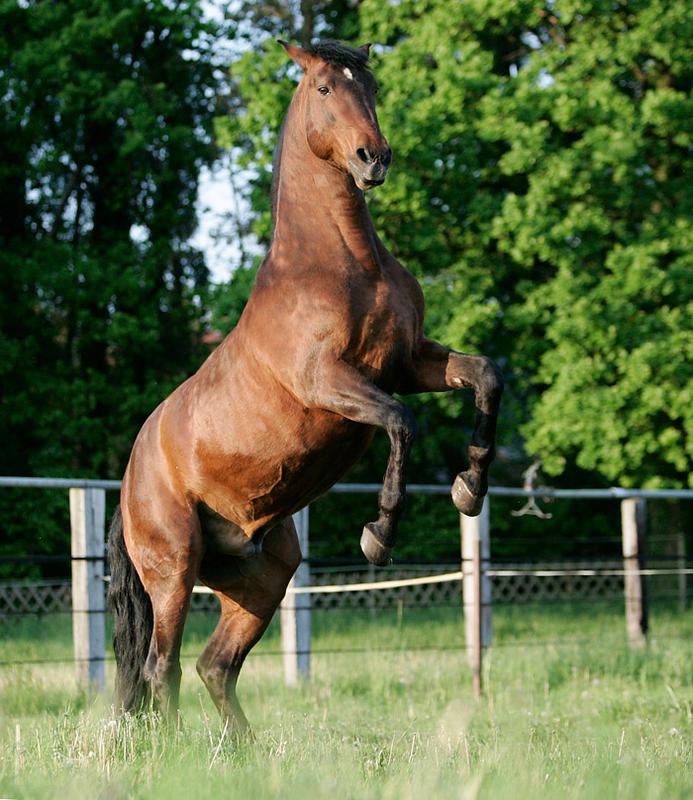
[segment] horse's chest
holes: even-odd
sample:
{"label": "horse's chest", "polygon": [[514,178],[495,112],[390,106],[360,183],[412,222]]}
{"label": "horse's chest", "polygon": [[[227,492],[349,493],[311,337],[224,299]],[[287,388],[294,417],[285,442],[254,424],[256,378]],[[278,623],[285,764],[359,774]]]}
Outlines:
{"label": "horse's chest", "polygon": [[354,306],[351,317],[353,321],[349,352],[345,354],[346,358],[359,366],[360,370],[370,373],[370,377],[378,383],[390,384],[395,376],[409,361],[415,334],[416,321],[412,306],[395,287],[384,285],[376,290],[365,294]]}

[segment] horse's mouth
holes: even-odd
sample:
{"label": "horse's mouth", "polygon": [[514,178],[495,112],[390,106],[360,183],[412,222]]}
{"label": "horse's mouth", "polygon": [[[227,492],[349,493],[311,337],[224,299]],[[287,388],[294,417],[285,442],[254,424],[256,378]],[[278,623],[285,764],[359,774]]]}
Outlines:
{"label": "horse's mouth", "polygon": [[388,173],[388,168],[389,164],[384,164],[377,161],[371,164],[363,164],[355,158],[348,158],[347,163],[348,169],[357,187],[363,191],[367,191],[372,188],[383,184]]}
{"label": "horse's mouth", "polygon": [[358,176],[354,176],[355,184],[363,191],[367,191],[372,188],[382,185],[385,181],[385,177],[378,179],[368,179]]}

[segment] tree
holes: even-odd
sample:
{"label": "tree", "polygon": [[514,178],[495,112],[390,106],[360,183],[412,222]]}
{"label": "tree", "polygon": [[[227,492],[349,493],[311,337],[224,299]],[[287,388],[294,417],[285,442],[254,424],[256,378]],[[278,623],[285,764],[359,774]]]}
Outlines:
{"label": "tree", "polygon": [[[394,150],[394,163],[386,184],[368,195],[371,214],[388,247],[418,276],[426,292],[428,333],[458,350],[484,352],[500,361],[507,378],[500,441],[506,452],[538,454],[556,480],[564,484],[685,485],[691,472],[693,418],[691,408],[691,183],[691,50],[693,13],[683,0],[610,4],[601,0],[505,3],[470,0],[363,0],[349,42],[375,41],[373,66],[381,87],[378,108],[381,125]],[[239,163],[256,174],[250,193],[258,236],[266,240],[269,233],[269,180],[274,138],[291,93],[294,74],[279,50],[271,43],[233,67],[240,113],[225,129],[226,145],[236,147]],[[414,451],[414,479],[447,480],[459,466],[462,441],[458,419],[472,419],[467,397],[445,395],[414,402],[423,433]],[[383,462],[376,450],[354,476],[376,479]],[[494,469],[497,481],[504,473],[501,463]]]}
{"label": "tree", "polygon": [[[212,53],[217,27],[204,21],[200,0],[184,0],[173,5],[160,0],[80,0],[19,2],[0,3],[0,80],[4,100],[0,128],[5,154],[1,164],[0,229],[2,260],[0,271],[0,379],[4,385],[0,406],[0,434],[5,442],[0,469],[5,474],[120,476],[142,418],[201,360],[201,295],[208,281],[203,256],[187,243],[197,224],[195,207],[200,167],[213,159],[212,119],[219,110],[220,77]],[[13,529],[8,509],[2,518],[9,540]]]}
{"label": "tree", "polygon": [[[359,5],[359,37],[383,44],[376,68],[382,89],[378,112],[396,156],[389,181],[370,198],[371,211],[388,246],[421,279],[428,300],[430,333],[458,349],[485,351],[504,365],[509,381],[505,406],[505,443],[513,443],[511,431],[520,425],[530,452],[538,452],[551,474],[579,467],[611,482],[683,485],[691,471],[691,317],[690,180],[691,52],[692,13],[685,3],[632,2],[615,7],[597,0],[577,9],[573,2],[497,4],[434,1],[391,3],[367,0]],[[252,75],[241,61],[237,67],[239,86],[255,87],[245,110],[234,123],[235,143],[245,142],[243,164],[258,171],[252,197],[259,236],[267,238],[269,163],[274,141],[266,132],[277,129],[290,92],[281,53],[270,47],[260,67],[255,53]],[[459,398],[446,397],[439,402],[449,419],[460,414]],[[445,419],[435,418],[435,426],[450,440]],[[246,84],[261,73],[264,81]]]}
{"label": "tree", "polygon": [[[199,358],[194,339],[200,302],[194,300],[208,280],[202,256],[186,244],[196,225],[195,205],[199,167],[214,156],[210,135],[218,82],[205,36],[213,34],[196,2],[178,3],[174,10],[162,2],[139,2],[71,0],[63,3],[3,4],[4,96],[10,97],[2,123],[5,143],[15,157],[4,162],[1,229],[7,268],[3,270],[3,340],[11,355],[2,365],[33,392],[5,392],[4,399],[21,419],[19,430],[38,427],[41,439],[52,439],[51,450],[17,447],[13,459],[29,453],[24,469],[62,469],[117,474],[126,455],[124,440],[130,440],[139,420],[172,381],[179,379]],[[103,436],[111,439],[112,447],[101,446]]]}
{"label": "tree", "polygon": [[693,190],[686,176],[693,167],[691,42],[693,13],[686,2],[632,2],[615,6],[598,1],[579,5],[556,3],[547,19],[546,40],[533,51],[514,82],[496,88],[485,100],[488,120],[484,138],[509,145],[499,165],[509,179],[525,179],[522,191],[508,192],[492,227],[499,249],[511,257],[517,275],[542,276],[523,287],[523,302],[514,311],[513,329],[540,332],[542,343],[523,361],[538,392],[523,430],[530,450],[540,453],[548,470],[557,475],[572,463],[625,486],[683,486],[690,482],[693,453],[693,330],[693,241],[690,224]]}

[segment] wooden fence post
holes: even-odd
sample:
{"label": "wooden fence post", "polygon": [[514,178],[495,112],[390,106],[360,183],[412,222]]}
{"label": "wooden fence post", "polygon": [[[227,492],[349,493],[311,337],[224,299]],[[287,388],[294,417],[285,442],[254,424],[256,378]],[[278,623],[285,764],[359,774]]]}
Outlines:
{"label": "wooden fence post", "polygon": [[680,530],[677,535],[676,543],[678,576],[679,602],[679,610],[684,613],[687,608],[687,586],[686,561],[686,544],[684,532]]}
{"label": "wooden fence post", "polygon": [[482,647],[490,645],[492,638],[491,578],[486,574],[490,559],[490,526],[489,501],[487,496],[480,515],[476,517],[460,515],[462,546],[462,582],[466,643],[469,662],[474,671],[475,695],[479,695],[481,691],[481,667]]}
{"label": "wooden fence post", "polygon": [[622,537],[622,544],[624,571],[624,586],[626,627],[630,648],[642,648],[646,643],[646,636],[648,628],[648,613],[646,577],[640,573],[644,568],[646,544],[647,509],[645,499],[628,498],[621,501]]}
{"label": "wooden fence post", "polygon": [[[285,682],[287,686],[297,686],[300,680],[307,681],[310,676],[311,620],[311,601],[309,593],[295,594],[292,589],[310,585],[310,572],[308,564],[304,561],[299,566],[289,584],[285,597],[280,606],[281,638],[284,666]],[[307,560],[309,553],[309,509],[306,507],[293,516],[303,557]]]}
{"label": "wooden fence post", "polygon": [[103,691],[105,687],[105,597],[104,566],[105,512],[105,489],[95,489],[69,488],[71,527],[72,589],[74,655],[79,686],[90,691]]}

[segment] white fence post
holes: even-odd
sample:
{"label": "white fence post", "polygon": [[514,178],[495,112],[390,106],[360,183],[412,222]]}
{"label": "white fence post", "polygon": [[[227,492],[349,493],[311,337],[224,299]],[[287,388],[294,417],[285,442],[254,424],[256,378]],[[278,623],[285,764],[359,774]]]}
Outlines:
{"label": "white fence post", "polygon": [[[280,606],[281,638],[284,664],[285,682],[287,686],[297,686],[300,680],[307,681],[310,676],[311,620],[311,605],[310,594],[294,594],[291,589],[310,585],[310,572],[308,564],[304,561],[299,566],[289,584],[286,595]],[[309,509],[306,507],[292,516],[296,527],[300,547],[304,560],[309,557]]]}
{"label": "white fence post", "polygon": [[622,546],[624,569],[624,586],[626,626],[630,647],[641,648],[645,645],[648,626],[648,614],[646,577],[640,573],[644,566],[647,514],[646,501],[643,499],[629,498],[621,501],[622,533]]}
{"label": "white fence post", "polygon": [[[475,689],[477,669],[480,677],[481,647],[491,645],[492,637],[491,581],[487,574],[490,558],[490,527],[489,500],[487,496],[480,515],[475,518],[460,514],[462,546],[462,567],[463,579],[462,583],[466,641],[467,651],[470,664],[475,669]],[[475,587],[478,581],[481,591],[479,597]],[[475,578],[475,565],[477,573],[477,582]],[[478,688],[480,692],[480,682]]]}
{"label": "white fence post", "polygon": [[104,565],[105,489],[93,489],[71,488],[69,494],[71,525],[72,587],[74,653],[79,687],[89,690],[103,691],[105,687],[105,600]]}

